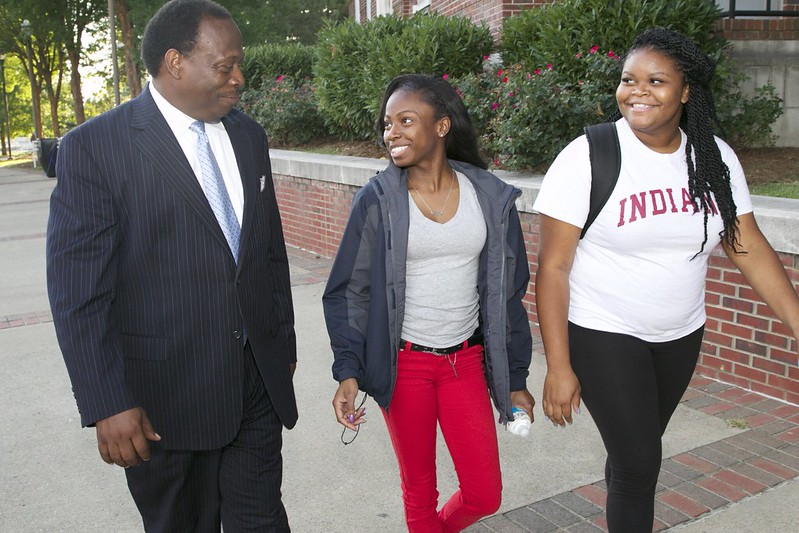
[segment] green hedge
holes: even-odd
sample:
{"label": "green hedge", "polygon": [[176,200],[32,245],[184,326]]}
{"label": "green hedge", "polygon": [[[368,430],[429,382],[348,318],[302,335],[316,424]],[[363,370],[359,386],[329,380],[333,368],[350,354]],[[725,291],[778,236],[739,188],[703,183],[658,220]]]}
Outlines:
{"label": "green hedge", "polygon": [[722,137],[736,148],[772,145],[774,138],[770,128],[781,112],[780,101],[771,85],[761,87],[753,97],[743,97],[740,87],[746,78],[724,53],[725,41],[711,35],[718,11],[713,0],[566,0],[556,4],[527,10],[505,21],[502,39],[502,65],[486,61],[494,46],[489,30],[462,17],[449,17],[433,14],[402,18],[392,15],[357,24],[353,19],[324,27],[314,48],[300,45],[266,45],[247,49],[243,66],[249,87],[243,98],[243,107],[260,121],[276,144],[305,143],[329,134],[344,140],[374,140],[373,126],[385,86],[396,75],[409,72],[447,75],[459,90],[481,134],[484,150],[496,167],[518,170],[545,167],[567,143],[580,134],[584,126],[606,120],[616,109],[615,94],[620,72],[620,57],[638,33],[651,26],[666,26],[686,34],[719,62],[714,86]]}
{"label": "green hedge", "polygon": [[468,75],[454,81],[481,135],[481,143],[494,167],[513,170],[544,169],[567,143],[582,133],[584,126],[605,121],[616,108],[615,97],[601,80],[618,71],[619,57],[615,54],[592,47],[581,56],[583,78],[574,83],[565,80],[551,63],[531,70],[520,64],[488,68],[480,75]]}
{"label": "green hedge", "polygon": [[480,70],[483,56],[491,54],[493,43],[488,27],[476,25],[466,18],[432,14],[401,18],[394,15],[379,17],[361,24],[350,19],[337,25],[327,25],[319,35],[316,60],[313,67],[315,88],[321,112],[335,134],[347,139],[371,139],[375,136],[373,127],[385,87],[392,78],[400,74],[413,72],[440,75],[459,76]]}
{"label": "green hedge", "polygon": [[291,43],[289,44],[266,44],[248,47],[245,52],[242,69],[248,87],[258,88],[264,79],[273,80],[280,76],[294,80],[299,83],[312,77],[312,67],[315,53],[313,46]]}
{"label": "green hedge", "polygon": [[713,0],[563,0],[556,3],[526,10],[515,16],[507,18],[503,23],[501,54],[505,64],[520,64],[528,68],[535,68],[550,63],[555,65],[560,73],[575,78],[580,75],[582,66],[574,54],[598,46],[603,49],[617,52],[626,50],[637,35],[646,29],[655,26],[662,26],[681,32],[693,40],[704,50],[714,56],[724,47],[726,41],[712,36],[711,31],[720,11]]}
{"label": "green hedge", "polygon": [[282,147],[308,143],[325,137],[329,134],[318,108],[311,85],[308,80],[298,81],[280,75],[274,79],[264,79],[260,87],[248,89],[242,96],[240,107],[256,121],[263,126],[273,147]]}

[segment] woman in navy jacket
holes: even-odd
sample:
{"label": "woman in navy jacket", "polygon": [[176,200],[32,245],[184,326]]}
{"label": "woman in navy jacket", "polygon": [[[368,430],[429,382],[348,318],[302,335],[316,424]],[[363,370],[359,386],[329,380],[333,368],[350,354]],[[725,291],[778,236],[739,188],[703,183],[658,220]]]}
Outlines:
{"label": "woman in navy jacket", "polygon": [[[510,419],[513,406],[521,407],[531,418],[534,401],[526,387],[532,344],[527,314],[522,302],[530,277],[519,218],[514,203],[521,192],[490,174],[478,154],[478,142],[469,115],[456,91],[445,80],[421,75],[404,75],[392,80],[385,93],[377,126],[393,162],[360,190],[355,198],[349,220],[323,296],[324,312],[334,354],[333,375],[340,384],[333,400],[337,421],[353,430],[366,419],[354,404],[359,388],[374,397],[384,415],[400,467],[407,525],[410,531],[459,531],[498,509],[501,499],[501,480],[491,397],[499,413],[500,424]],[[438,512],[435,461],[436,424],[440,424],[459,478],[460,488]]]}

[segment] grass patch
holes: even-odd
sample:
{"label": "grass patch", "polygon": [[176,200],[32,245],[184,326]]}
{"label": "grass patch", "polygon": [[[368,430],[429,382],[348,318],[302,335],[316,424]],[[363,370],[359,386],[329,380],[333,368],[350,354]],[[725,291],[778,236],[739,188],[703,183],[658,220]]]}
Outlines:
{"label": "grass patch", "polygon": [[725,423],[726,423],[728,427],[736,429],[750,429],[749,424],[745,420],[741,419],[734,419],[728,418],[730,419],[725,419]]}
{"label": "grass patch", "polygon": [[750,184],[750,190],[751,194],[764,196],[788,198],[795,199],[799,199],[799,182],[779,182],[776,183]]}
{"label": "grass patch", "polygon": [[32,159],[30,153],[25,155],[15,155],[14,158],[9,160],[5,159],[0,159],[0,168],[10,169],[13,168],[33,168]]}

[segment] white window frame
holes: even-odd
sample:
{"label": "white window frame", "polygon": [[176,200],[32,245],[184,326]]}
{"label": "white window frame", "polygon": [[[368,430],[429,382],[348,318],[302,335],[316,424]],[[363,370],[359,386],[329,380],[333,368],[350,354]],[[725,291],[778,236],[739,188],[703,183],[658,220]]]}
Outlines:
{"label": "white window frame", "polygon": [[414,15],[418,12],[425,10],[429,8],[431,4],[431,0],[417,0],[417,1],[412,7],[412,11]]}
{"label": "white window frame", "polygon": [[393,12],[392,5],[392,0],[376,0],[376,8],[377,16],[389,15]]}

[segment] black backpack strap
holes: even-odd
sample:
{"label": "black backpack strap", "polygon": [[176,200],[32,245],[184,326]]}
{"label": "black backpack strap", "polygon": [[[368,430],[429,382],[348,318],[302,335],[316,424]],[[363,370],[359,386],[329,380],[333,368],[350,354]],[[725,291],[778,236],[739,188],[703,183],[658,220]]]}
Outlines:
{"label": "black backpack strap", "polygon": [[598,124],[584,128],[588,141],[592,175],[589,212],[579,239],[584,237],[589,228],[601,211],[615,187],[621,169],[621,152],[615,122]]}

